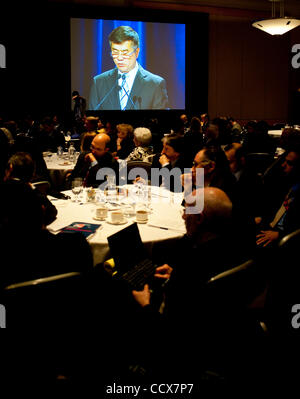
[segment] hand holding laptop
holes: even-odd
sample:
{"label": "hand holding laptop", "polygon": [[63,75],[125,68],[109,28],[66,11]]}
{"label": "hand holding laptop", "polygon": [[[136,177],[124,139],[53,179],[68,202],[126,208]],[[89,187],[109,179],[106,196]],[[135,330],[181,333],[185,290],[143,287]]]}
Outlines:
{"label": "hand holding laptop", "polygon": [[144,288],[142,291],[132,290],[132,292],[133,296],[137,303],[143,307],[150,305],[150,299],[151,293],[148,284],[145,284]]}
{"label": "hand holding laptop", "polygon": [[[150,303],[151,292],[148,284],[145,284],[143,290],[139,291],[136,290],[132,290],[132,294],[134,298],[137,302],[139,304],[143,307],[144,307],[151,304]],[[169,279],[173,270],[173,268],[166,264],[163,265],[156,268],[154,276],[160,279],[164,279],[166,283]]]}

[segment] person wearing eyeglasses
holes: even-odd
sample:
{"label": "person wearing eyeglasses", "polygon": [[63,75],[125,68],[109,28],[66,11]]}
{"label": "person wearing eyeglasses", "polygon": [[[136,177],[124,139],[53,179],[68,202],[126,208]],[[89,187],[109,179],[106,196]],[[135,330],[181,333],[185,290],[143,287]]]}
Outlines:
{"label": "person wearing eyeglasses", "polygon": [[79,157],[75,166],[72,174],[70,180],[72,180],[77,177],[81,177],[83,180],[84,186],[89,187],[93,187],[97,188],[106,181],[106,177],[97,175],[100,169],[110,170],[115,177],[115,181],[118,182],[118,176],[119,171],[118,162],[115,160],[110,151],[110,137],[105,133],[98,133],[94,138],[91,143],[90,147],[90,151],[82,152],[81,156]]}
{"label": "person wearing eyeglasses", "polygon": [[112,69],[94,77],[91,87],[89,101],[89,110],[123,110],[156,109],[168,109],[168,97],[165,79],[146,70],[137,62],[140,50],[140,43],[138,33],[129,26],[119,26],[112,31],[108,37],[112,58],[115,64],[116,68]]}
{"label": "person wearing eyeglasses", "polygon": [[264,200],[266,211],[260,223],[257,227],[256,243],[259,248],[271,247],[278,242],[281,238],[300,227],[300,147],[296,145],[287,150],[281,166],[281,173],[277,173],[273,178],[271,182],[265,182],[265,196]]}

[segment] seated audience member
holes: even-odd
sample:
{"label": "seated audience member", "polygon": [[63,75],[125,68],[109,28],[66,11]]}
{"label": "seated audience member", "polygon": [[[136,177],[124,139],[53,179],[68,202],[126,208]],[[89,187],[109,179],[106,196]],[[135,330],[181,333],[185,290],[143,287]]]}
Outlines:
{"label": "seated audience member", "polygon": [[118,137],[116,141],[117,151],[112,154],[116,156],[120,159],[126,159],[133,150],[135,146],[134,142],[133,141],[133,128],[131,125],[123,123],[124,124],[119,124],[116,126],[117,130],[117,137]]}
{"label": "seated audience member", "polygon": [[110,151],[110,138],[107,134],[99,133],[94,138],[91,144],[90,149],[91,151],[87,153],[83,157],[79,158],[77,163],[75,173],[72,174],[72,178],[78,177],[82,177],[84,180],[84,185],[88,187],[90,186],[97,187],[106,181],[107,171],[101,179],[97,174],[102,168],[109,169],[114,173],[116,177],[116,185],[119,177],[119,166],[117,161],[115,160]]}
{"label": "seated audience member", "polygon": [[203,147],[203,134],[200,119],[196,117],[192,117],[189,130],[185,133],[184,138],[184,153],[187,160],[190,160],[191,165],[197,152],[199,152]]}
{"label": "seated audience member", "polygon": [[[99,118],[98,117],[90,116],[89,117],[85,116],[84,115],[83,122],[83,129],[80,135],[80,145],[82,144],[84,137],[86,134],[87,133],[92,133],[96,134],[100,132],[97,130],[104,126],[99,127],[99,124],[101,124],[101,122]],[[81,152],[81,147],[80,150]]]}
{"label": "seated audience member", "polygon": [[41,124],[41,128],[39,132],[37,137],[37,141],[40,151],[47,151],[56,152],[58,147],[60,146],[64,148],[65,144],[65,138],[63,133],[55,129],[55,125],[53,119],[49,117],[45,117]]}
{"label": "seated audience member", "polygon": [[1,184],[0,209],[0,231],[2,246],[2,255],[5,259],[9,259],[9,262],[4,262],[1,268],[1,284],[4,286],[11,283],[18,282],[74,271],[88,271],[93,267],[92,256],[89,245],[84,237],[78,233],[62,233],[54,235],[45,228],[46,221],[43,205],[30,186],[19,181],[10,180]]}
{"label": "seated audience member", "polygon": [[234,200],[235,205],[244,210],[254,221],[256,217],[258,221],[262,214],[262,206],[263,184],[262,180],[255,171],[251,170],[247,163],[244,149],[241,143],[233,143],[226,146],[224,150],[230,166],[231,171],[236,180],[234,191]]}
{"label": "seated audience member", "polygon": [[50,202],[46,195],[41,192],[37,189],[31,184],[35,171],[35,164],[30,154],[25,152],[17,152],[10,157],[8,161],[4,179],[6,181],[17,181],[25,183],[33,189],[35,195],[38,199],[44,210],[44,224],[47,225],[53,222],[56,218],[57,214],[57,210],[55,206]]}
{"label": "seated audience member", "polygon": [[3,182],[4,174],[9,156],[10,152],[8,139],[7,137],[1,129],[0,130],[0,183],[2,180]]}
{"label": "seated audience member", "polygon": [[0,130],[7,136],[9,143],[9,144],[11,147],[14,143],[14,138],[12,134],[9,129],[3,126],[4,127],[0,127]]}
{"label": "seated audience member", "polygon": [[162,131],[163,129],[158,119],[156,118],[151,118],[148,120],[147,118],[144,126],[148,128],[151,131],[152,137],[151,145],[153,146],[153,153],[155,154],[161,151],[161,143]]}
{"label": "seated audience member", "polygon": [[94,130],[93,132],[87,132],[83,134],[81,139],[80,146],[80,153],[85,153],[90,151],[90,147],[93,140],[97,134]]}
{"label": "seated audience member", "polygon": [[206,127],[206,129],[204,132],[204,146],[207,147],[213,146],[214,147],[220,147],[221,143],[219,136],[220,134],[218,125],[211,123]]}
{"label": "seated audience member", "polygon": [[[160,186],[164,187],[169,190],[175,192],[182,191],[180,179],[181,174],[184,173],[184,168],[190,168],[191,165],[187,159],[186,161],[184,150],[184,137],[177,134],[170,134],[162,139],[163,145],[162,151],[158,161],[154,159],[152,166],[154,169],[157,165],[159,163],[162,179],[159,183]],[[164,177],[164,170],[171,172]]]}
{"label": "seated audience member", "polygon": [[24,134],[19,134],[16,138],[14,146],[11,153],[22,152],[26,152],[30,154],[35,164],[35,173],[33,179],[33,181],[41,180],[45,180],[50,181],[50,175],[46,163],[44,159],[43,154],[38,141],[37,136],[28,136]]}
{"label": "seated audience member", "polygon": [[117,139],[117,135],[116,122],[114,121],[107,121],[101,128],[105,127],[105,132],[110,138],[110,151],[113,153],[117,151],[117,144],[116,146]]}
{"label": "seated audience member", "polygon": [[298,146],[300,145],[300,130],[292,128],[284,128],[281,135],[279,140],[278,147],[286,151],[287,150],[291,147]]}
{"label": "seated audience member", "polygon": [[217,143],[214,144],[212,141],[212,145],[225,145],[230,143],[232,139],[231,138],[231,126],[229,121],[227,117],[223,116],[219,116],[221,117],[214,118],[212,121],[212,125],[214,125],[218,127],[218,132]]}
{"label": "seated audience member", "polygon": [[180,118],[182,125],[182,130],[184,136],[190,129],[190,123],[188,118],[186,114],[182,114],[181,113]]}
{"label": "seated audience member", "polygon": [[248,134],[252,134],[255,130],[257,122],[256,120],[249,120],[245,125],[243,131],[243,141]]}
{"label": "seated audience member", "polygon": [[[238,356],[237,334],[243,334],[239,337],[242,341],[250,331],[242,316],[239,318],[237,314],[231,315],[231,309],[226,307],[224,298],[214,298],[215,303],[206,299],[206,283],[210,278],[218,273],[238,265],[249,257],[248,245],[239,236],[232,217],[232,204],[229,198],[222,190],[212,187],[207,188],[194,190],[190,198],[191,202],[186,201],[184,217],[187,233],[176,245],[170,258],[171,263],[167,263],[156,270],[157,277],[169,279],[166,289],[164,313],[160,319],[156,318],[169,340],[168,348],[162,353],[160,345],[156,341],[158,352],[154,351],[153,360],[158,368],[158,373],[164,370],[171,370],[171,375],[188,375],[192,379],[199,375],[212,359],[211,365],[217,369],[221,366],[218,362],[224,362],[223,366],[230,364],[232,359],[223,355],[228,350],[234,356]],[[133,291],[133,295],[136,300],[144,309],[144,316],[149,318],[145,328],[158,328],[154,321],[155,315],[151,305],[151,293],[147,284],[143,291]],[[195,199],[203,196],[204,201],[203,206],[195,204]],[[176,329],[176,337],[180,336],[180,343],[172,334]],[[244,359],[243,368],[249,359]],[[240,328],[235,331],[237,324]],[[236,368],[243,366],[236,364]]]}
{"label": "seated audience member", "polygon": [[209,124],[210,120],[209,115],[206,113],[204,113],[200,115],[201,124],[203,132],[205,132]]}
{"label": "seated audience member", "polygon": [[72,179],[76,177],[80,177],[84,178],[85,177],[85,173],[82,174],[82,166],[84,163],[85,156],[90,152],[91,143],[97,134],[94,130],[94,132],[87,132],[83,133],[81,137],[80,148],[80,153],[78,157],[75,165],[72,171],[70,171],[67,173],[65,178],[68,183],[68,187],[69,186]]}
{"label": "seated audience member", "polygon": [[228,120],[229,125],[230,129],[230,133],[231,141],[234,142],[240,142],[241,140],[242,127],[241,126],[233,117],[229,117]]}
{"label": "seated audience member", "polygon": [[258,226],[259,232],[257,235],[257,245],[265,247],[278,242],[279,239],[300,227],[300,147],[295,147],[287,151],[284,159],[281,165],[281,173],[277,174],[277,178],[265,183],[265,212],[261,222]]}
{"label": "seated audience member", "polygon": [[99,119],[98,117],[90,116],[88,117],[87,118],[86,116],[84,125],[85,129],[85,132],[97,132],[98,128]]}
{"label": "seated audience member", "polygon": [[6,128],[10,132],[14,142],[15,139],[17,134],[18,134],[19,130],[19,128],[17,122],[14,120],[9,120],[5,122],[4,121],[3,127]]}
{"label": "seated audience member", "polygon": [[17,134],[22,134],[26,136],[26,137],[30,137],[37,138],[39,134],[40,128],[40,121],[37,119],[33,118],[33,116],[29,114],[28,114],[21,118],[22,119],[18,121],[19,128]]}
{"label": "seated audience member", "polygon": [[153,149],[151,145],[152,140],[152,136],[151,131],[147,128],[143,127],[139,127],[135,129],[134,130],[133,134],[134,136],[133,140],[135,147],[131,153],[127,156],[126,160],[127,162],[132,161],[146,161],[148,156],[153,154]]}
{"label": "seated audience member", "polygon": [[183,143],[184,145],[183,137],[176,134],[170,134],[162,139],[163,146],[159,160],[161,167],[166,167],[170,170],[176,167],[181,169],[183,171],[184,168],[188,166],[184,157],[184,148]]}
{"label": "seated audience member", "polygon": [[235,182],[235,178],[231,172],[228,161],[224,152],[220,147],[205,147],[197,153],[195,157],[192,169],[190,174],[186,174],[182,176],[182,182],[186,190],[187,189],[186,184],[197,188],[197,185],[202,181],[197,182],[197,168],[203,168],[204,176],[204,187],[216,187],[222,190],[231,198],[233,197]]}
{"label": "seated audience member", "polygon": [[276,142],[273,137],[268,134],[268,130],[270,130],[270,127],[266,121],[260,121],[255,123],[252,130],[248,130],[248,132],[244,138],[243,143],[246,153],[268,153],[274,155],[276,148]]}

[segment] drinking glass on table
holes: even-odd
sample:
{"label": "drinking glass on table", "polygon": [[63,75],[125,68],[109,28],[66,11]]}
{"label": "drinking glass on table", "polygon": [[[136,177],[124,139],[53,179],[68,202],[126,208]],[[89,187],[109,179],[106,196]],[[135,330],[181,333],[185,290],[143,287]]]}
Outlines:
{"label": "drinking glass on table", "polygon": [[47,163],[50,163],[52,156],[53,155],[51,151],[48,151],[47,154]]}
{"label": "drinking glass on table", "polygon": [[72,182],[72,191],[75,196],[75,202],[79,202],[79,200],[78,195],[82,192],[83,188],[83,179],[81,178],[75,178]]}

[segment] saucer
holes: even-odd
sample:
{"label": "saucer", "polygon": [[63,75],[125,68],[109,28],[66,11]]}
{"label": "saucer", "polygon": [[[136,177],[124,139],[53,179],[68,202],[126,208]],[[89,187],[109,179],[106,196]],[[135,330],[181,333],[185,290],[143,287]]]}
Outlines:
{"label": "saucer", "polygon": [[126,218],[123,218],[125,219],[121,222],[113,222],[109,219],[106,220],[109,224],[118,225],[126,224],[128,222]]}
{"label": "saucer", "polygon": [[93,219],[99,221],[105,221],[106,218],[99,218],[96,216],[94,216]]}

